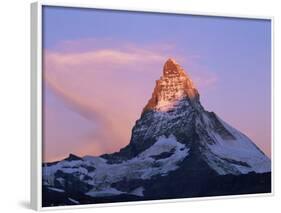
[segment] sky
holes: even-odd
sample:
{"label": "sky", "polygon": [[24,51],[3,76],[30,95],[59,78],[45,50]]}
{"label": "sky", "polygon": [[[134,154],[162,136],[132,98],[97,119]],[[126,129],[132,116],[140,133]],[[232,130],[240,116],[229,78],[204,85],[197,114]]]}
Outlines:
{"label": "sky", "polygon": [[117,151],[129,143],[133,125],[140,116],[142,110],[151,96],[156,80],[160,78],[165,61],[170,57],[174,59],[182,66],[193,81],[199,92],[201,102],[206,110],[214,112],[225,121],[248,136],[270,157],[271,153],[271,24],[269,20],[247,19],[201,16],[102,10],[45,6],[43,10],[43,132],[43,161],[47,162],[63,159],[71,153],[81,156],[90,155],[98,155]]}

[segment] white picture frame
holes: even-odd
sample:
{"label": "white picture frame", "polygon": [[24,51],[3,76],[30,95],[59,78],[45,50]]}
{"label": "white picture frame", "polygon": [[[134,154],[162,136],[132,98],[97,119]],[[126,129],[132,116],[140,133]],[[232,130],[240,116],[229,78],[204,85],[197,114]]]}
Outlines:
{"label": "white picture frame", "polygon": [[[31,4],[31,207],[35,210],[45,210],[70,209],[96,207],[123,205],[132,205],[148,203],[179,202],[186,201],[203,200],[214,199],[231,198],[265,196],[270,196],[274,195],[274,156],[273,147],[274,149],[273,126],[273,115],[274,111],[273,106],[273,87],[274,69],[273,65],[274,55],[274,44],[273,46],[274,38],[274,17],[262,17],[244,16],[229,14],[211,14],[202,12],[198,13],[185,10],[173,10],[172,8],[168,11],[158,10],[147,8],[116,7],[108,7],[97,4],[86,5],[78,3],[57,3],[53,1],[39,1]],[[72,7],[85,8],[104,9],[125,11],[148,12],[160,13],[181,14],[193,15],[212,16],[238,18],[266,19],[271,21],[271,29],[272,41],[271,46],[272,50],[271,65],[271,103],[272,111],[271,115],[272,127],[272,137],[271,146],[272,154],[271,161],[272,159],[271,193],[260,194],[221,196],[212,197],[192,198],[161,200],[148,201],[126,202],[119,203],[97,204],[93,204],[69,206],[49,207],[42,207],[42,50],[42,8],[45,6]]]}

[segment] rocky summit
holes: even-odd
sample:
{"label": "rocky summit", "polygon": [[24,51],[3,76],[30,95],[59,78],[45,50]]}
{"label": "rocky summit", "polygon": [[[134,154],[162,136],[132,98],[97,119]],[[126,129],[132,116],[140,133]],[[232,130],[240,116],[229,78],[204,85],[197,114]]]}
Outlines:
{"label": "rocky summit", "polygon": [[228,124],[213,112],[206,111],[200,102],[200,96],[192,81],[181,66],[172,59],[168,59],[164,65],[162,75],[157,81],[152,96],[144,108],[140,117],[132,129],[131,139],[127,146],[115,153],[105,154],[98,157],[91,156],[81,157],[72,156],[63,160],[52,163],[43,164],[43,202],[44,206],[59,205],[67,205],[146,200],[226,195],[260,193],[271,192],[271,161],[247,136]]}
{"label": "rocky summit", "polygon": [[166,111],[172,108],[175,103],[184,97],[188,98],[191,101],[198,101],[199,95],[197,89],[193,86],[193,82],[191,80],[186,74],[182,68],[172,59],[168,59],[165,64],[163,70],[163,74],[160,79],[156,81],[156,85],[151,99],[148,102],[143,111],[143,113],[150,110]]}

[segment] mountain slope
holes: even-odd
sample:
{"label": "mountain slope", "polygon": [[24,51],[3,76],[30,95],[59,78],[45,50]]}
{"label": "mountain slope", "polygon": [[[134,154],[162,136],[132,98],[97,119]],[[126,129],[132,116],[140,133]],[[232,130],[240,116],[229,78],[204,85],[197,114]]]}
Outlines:
{"label": "mountain slope", "polygon": [[[72,155],[63,161],[43,165],[43,184],[46,194],[62,193],[74,197],[78,195],[80,203],[90,202],[99,198],[100,202],[107,200],[114,201],[120,201],[120,197],[126,200],[137,200],[186,197],[220,195],[240,193],[270,192],[270,181],[271,163],[269,158],[246,136],[226,123],[213,112],[206,111],[200,102],[200,95],[191,80],[180,66],[172,59],[168,59],[163,68],[163,74],[157,82],[151,98],[144,108],[140,118],[133,128],[130,143],[118,152],[110,154],[105,154],[99,157],[92,157],[88,156],[81,158]],[[240,180],[246,184],[238,185],[234,192],[231,186],[231,180]],[[174,183],[172,188],[169,187],[170,183]]]}
{"label": "mountain slope", "polygon": [[185,144],[186,148],[199,149],[199,155],[209,166],[219,174],[234,174],[247,173],[252,171],[257,172],[269,172],[271,169],[271,163],[268,157],[246,136],[223,121],[213,112],[206,111],[201,104],[199,98],[199,94],[189,77],[185,74],[182,68],[172,59],[168,59],[164,66],[163,75],[157,82],[152,97],[148,102],[143,111],[141,117],[133,128],[130,144],[119,152],[112,155],[103,155],[106,159],[120,160],[136,156],[142,151],[146,149],[154,143],[155,143],[158,137],[165,136],[174,135],[179,142]]}

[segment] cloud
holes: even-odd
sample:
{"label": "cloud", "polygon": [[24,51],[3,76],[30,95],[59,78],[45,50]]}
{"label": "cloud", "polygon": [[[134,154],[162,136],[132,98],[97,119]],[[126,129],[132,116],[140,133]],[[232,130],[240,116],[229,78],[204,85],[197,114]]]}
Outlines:
{"label": "cloud", "polygon": [[197,83],[195,84],[198,85],[201,90],[209,89],[214,86],[215,86],[218,81],[218,77],[215,73],[203,71],[199,71],[201,72],[200,75],[194,75],[193,81]]}
{"label": "cloud", "polygon": [[57,44],[51,49],[55,51],[55,52],[68,53],[79,53],[84,52],[95,51],[104,49],[108,49],[126,51],[143,52],[150,51],[155,52],[156,49],[158,52],[168,52],[174,49],[175,49],[175,45],[172,43],[140,43],[138,44],[130,42],[119,40],[108,38],[84,38],[82,39],[70,40],[66,40],[62,41]]}
{"label": "cloud", "polygon": [[56,63],[60,64],[66,64],[71,66],[80,65],[86,62],[86,64],[95,62],[95,65],[100,64],[98,65],[103,65],[108,62],[113,65],[129,65],[134,63],[147,62],[151,62],[162,61],[166,58],[162,55],[158,54],[148,51],[135,52],[115,50],[109,49],[104,49],[100,50],[92,51],[80,53],[71,53],[67,54],[59,53],[47,53],[47,57],[51,57]]}
{"label": "cloud", "polygon": [[[98,155],[104,153],[117,151],[129,143],[131,130],[135,122],[139,117],[142,109],[150,97],[155,85],[155,81],[161,74],[163,64],[168,57],[173,57],[180,62],[191,64],[194,58],[190,57],[186,58],[177,52],[175,47],[171,44],[138,45],[126,42],[119,42],[108,39],[101,40],[93,39],[87,39],[83,40],[67,41],[61,43],[51,50],[44,50],[43,63],[44,82],[47,89],[44,108],[48,111],[51,105],[47,98],[53,92],[59,101],[63,102],[63,106],[58,107],[58,103],[52,105],[54,115],[51,120],[49,119],[45,129],[52,129],[47,133],[51,135],[46,138],[45,144],[46,148],[46,160],[57,159],[63,155],[67,155],[71,152],[82,155],[82,153]],[[192,73],[192,77],[196,85],[199,83],[201,87],[205,85],[208,87],[216,81],[216,77],[212,76],[202,69]],[[71,112],[84,118],[75,120],[76,130],[64,123]],[[55,136],[60,138],[60,148],[56,150],[56,153],[65,153],[61,154],[51,155],[54,145]],[[77,126],[85,125],[88,129],[87,132]],[[70,110],[67,115],[60,113],[64,110]],[[58,126],[58,119],[62,120]],[[194,57],[198,60],[199,56]],[[69,135],[67,138],[64,134]]]}

